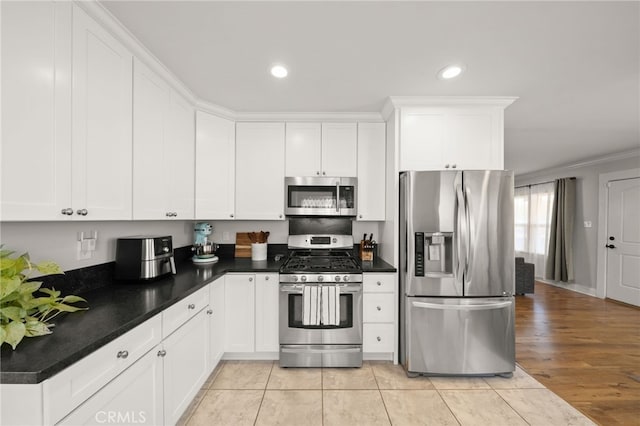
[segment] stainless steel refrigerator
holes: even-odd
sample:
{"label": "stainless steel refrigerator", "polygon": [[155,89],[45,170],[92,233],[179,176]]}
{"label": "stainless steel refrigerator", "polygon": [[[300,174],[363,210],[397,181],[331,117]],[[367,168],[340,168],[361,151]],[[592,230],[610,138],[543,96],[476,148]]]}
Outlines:
{"label": "stainless steel refrigerator", "polygon": [[514,252],[513,173],[509,171],[475,171],[411,172],[400,173],[400,274],[401,302],[400,359],[410,377],[417,374],[488,375],[496,374],[509,376],[515,369],[514,304]]}

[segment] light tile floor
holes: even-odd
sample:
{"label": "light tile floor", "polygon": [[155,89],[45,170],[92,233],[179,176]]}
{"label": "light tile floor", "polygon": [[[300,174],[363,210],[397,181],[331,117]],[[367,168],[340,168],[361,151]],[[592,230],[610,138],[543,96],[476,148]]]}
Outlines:
{"label": "light tile floor", "polygon": [[365,362],[360,369],[314,368],[279,368],[277,361],[225,361],[214,371],[178,424],[189,426],[206,425],[317,425],[321,426],[344,425],[471,425],[475,426],[524,425],[558,426],[595,424],[577,410],[542,385],[518,367],[512,378],[489,377],[485,378],[428,377],[407,378],[401,366],[386,362]]}

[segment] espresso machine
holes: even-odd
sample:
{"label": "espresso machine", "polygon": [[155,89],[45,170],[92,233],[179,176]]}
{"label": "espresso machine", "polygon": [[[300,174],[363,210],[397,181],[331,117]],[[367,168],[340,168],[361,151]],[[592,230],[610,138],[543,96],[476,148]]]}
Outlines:
{"label": "espresso machine", "polygon": [[218,245],[210,241],[209,238],[213,231],[212,225],[206,222],[200,222],[195,224],[194,229],[194,244],[192,249],[194,253],[192,260],[195,264],[208,264],[216,262],[220,259],[214,254],[218,248]]}

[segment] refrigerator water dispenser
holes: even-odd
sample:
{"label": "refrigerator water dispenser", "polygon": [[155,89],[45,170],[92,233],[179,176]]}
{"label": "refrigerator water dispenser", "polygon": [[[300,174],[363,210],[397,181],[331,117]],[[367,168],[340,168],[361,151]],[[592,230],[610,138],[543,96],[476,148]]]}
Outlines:
{"label": "refrigerator water dispenser", "polygon": [[431,232],[415,232],[415,276],[440,276],[453,274],[452,265],[452,251],[453,233]]}

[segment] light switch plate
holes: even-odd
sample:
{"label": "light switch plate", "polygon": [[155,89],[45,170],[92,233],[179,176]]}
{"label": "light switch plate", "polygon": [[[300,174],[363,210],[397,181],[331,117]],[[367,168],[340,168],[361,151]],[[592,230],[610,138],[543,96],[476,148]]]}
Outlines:
{"label": "light switch plate", "polygon": [[88,250],[86,251],[83,250],[83,244],[81,241],[77,241],[77,257],[76,255],[77,260],[83,260],[90,259],[92,256],[92,252]]}
{"label": "light switch plate", "polygon": [[590,221],[584,221],[584,227],[587,228],[591,228],[592,226],[592,222]]}

